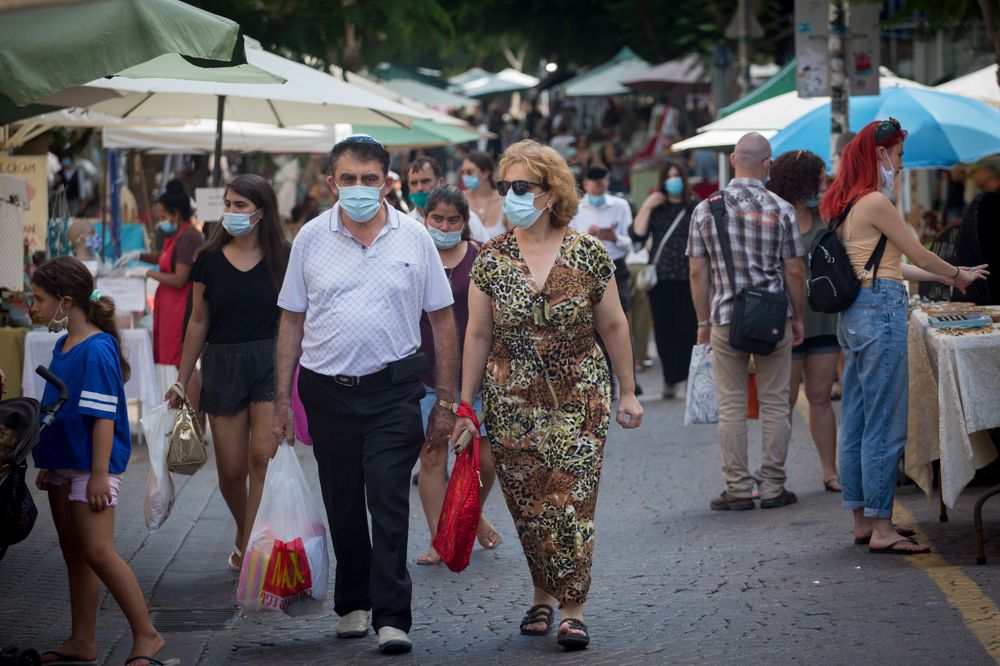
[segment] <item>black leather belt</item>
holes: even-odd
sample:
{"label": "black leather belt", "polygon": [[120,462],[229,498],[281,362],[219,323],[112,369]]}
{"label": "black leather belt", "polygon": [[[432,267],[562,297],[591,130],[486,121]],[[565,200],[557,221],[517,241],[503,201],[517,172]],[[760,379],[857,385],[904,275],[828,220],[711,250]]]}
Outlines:
{"label": "black leather belt", "polygon": [[335,383],[341,386],[350,388],[363,387],[374,387],[391,384],[390,369],[387,367],[372,374],[361,376],[335,375],[333,379]]}

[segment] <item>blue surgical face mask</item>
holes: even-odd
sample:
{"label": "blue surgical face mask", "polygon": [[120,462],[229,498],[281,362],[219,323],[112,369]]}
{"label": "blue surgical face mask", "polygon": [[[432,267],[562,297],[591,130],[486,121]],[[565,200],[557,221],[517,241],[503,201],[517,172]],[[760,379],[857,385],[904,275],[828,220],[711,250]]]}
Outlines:
{"label": "blue surgical face mask", "polygon": [[445,250],[453,248],[461,242],[462,238],[462,230],[447,232],[442,231],[428,225],[427,229],[436,247],[440,250]]}
{"label": "blue surgical face mask", "polygon": [[802,200],[802,204],[807,208],[813,209],[819,206],[820,200],[819,194],[814,196],[808,197]]}
{"label": "blue surgical face mask", "polygon": [[171,235],[177,232],[177,225],[173,223],[170,219],[165,219],[158,222],[159,229],[166,235]]}
{"label": "blue surgical face mask", "polygon": [[587,193],[587,199],[590,204],[595,207],[603,206],[606,202],[606,198],[604,194],[598,195],[597,196]]}
{"label": "blue surgical face mask", "polygon": [[530,227],[542,215],[542,210],[537,209],[534,205],[534,199],[537,196],[530,192],[520,195],[516,195],[512,187],[504,198],[503,205],[503,212],[513,226],[525,229]]}
{"label": "blue surgical face mask", "polygon": [[358,223],[366,223],[373,219],[378,212],[382,204],[381,188],[361,185],[354,186],[343,186],[339,188],[339,202],[346,215],[352,220]]}
{"label": "blue surgical face mask", "polygon": [[479,177],[476,175],[463,175],[462,178],[463,184],[466,190],[473,190],[478,189],[480,184]]}
{"label": "blue surgical face mask", "polygon": [[226,231],[233,237],[242,237],[251,233],[256,223],[249,220],[259,209],[250,213],[223,213],[222,224]]}
{"label": "blue surgical face mask", "polygon": [[426,208],[427,202],[429,197],[429,193],[425,192],[411,192],[409,197],[411,201],[417,208],[424,209]]}
{"label": "blue surgical face mask", "polygon": [[667,194],[673,196],[680,196],[683,191],[683,179],[675,176],[666,179],[664,186],[664,189]]}

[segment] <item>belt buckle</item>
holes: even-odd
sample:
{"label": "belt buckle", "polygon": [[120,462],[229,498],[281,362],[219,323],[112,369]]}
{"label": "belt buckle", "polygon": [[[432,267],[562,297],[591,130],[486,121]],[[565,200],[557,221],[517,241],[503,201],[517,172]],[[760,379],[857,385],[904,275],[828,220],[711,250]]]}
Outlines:
{"label": "belt buckle", "polygon": [[352,376],[340,375],[336,375],[334,378],[335,382],[342,386],[351,387],[358,385],[358,378]]}

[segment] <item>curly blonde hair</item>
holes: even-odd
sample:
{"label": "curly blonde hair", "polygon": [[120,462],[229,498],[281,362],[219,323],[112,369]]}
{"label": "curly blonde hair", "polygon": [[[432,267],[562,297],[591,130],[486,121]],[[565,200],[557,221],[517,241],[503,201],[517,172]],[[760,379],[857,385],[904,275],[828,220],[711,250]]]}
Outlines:
{"label": "curly blonde hair", "polygon": [[551,207],[550,223],[556,228],[568,226],[578,211],[580,195],[575,179],[564,158],[552,148],[529,139],[518,142],[510,146],[503,154],[498,168],[501,179],[505,179],[508,168],[517,163],[522,163],[538,182],[543,184],[556,200],[555,204]]}

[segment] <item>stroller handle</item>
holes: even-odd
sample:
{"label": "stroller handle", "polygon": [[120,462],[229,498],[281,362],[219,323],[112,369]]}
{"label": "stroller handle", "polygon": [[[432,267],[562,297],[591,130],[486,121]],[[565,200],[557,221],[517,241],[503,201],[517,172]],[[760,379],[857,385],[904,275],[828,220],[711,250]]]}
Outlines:
{"label": "stroller handle", "polygon": [[52,384],[59,391],[59,402],[65,402],[68,398],[68,391],[64,382],[47,368],[45,366],[39,365],[35,372],[44,379],[48,383]]}
{"label": "stroller handle", "polygon": [[35,372],[58,390],[59,394],[58,398],[55,404],[43,410],[41,421],[41,426],[43,429],[51,425],[54,421],[58,412],[68,399],[68,389],[64,382],[47,368],[40,365],[36,368]]}

